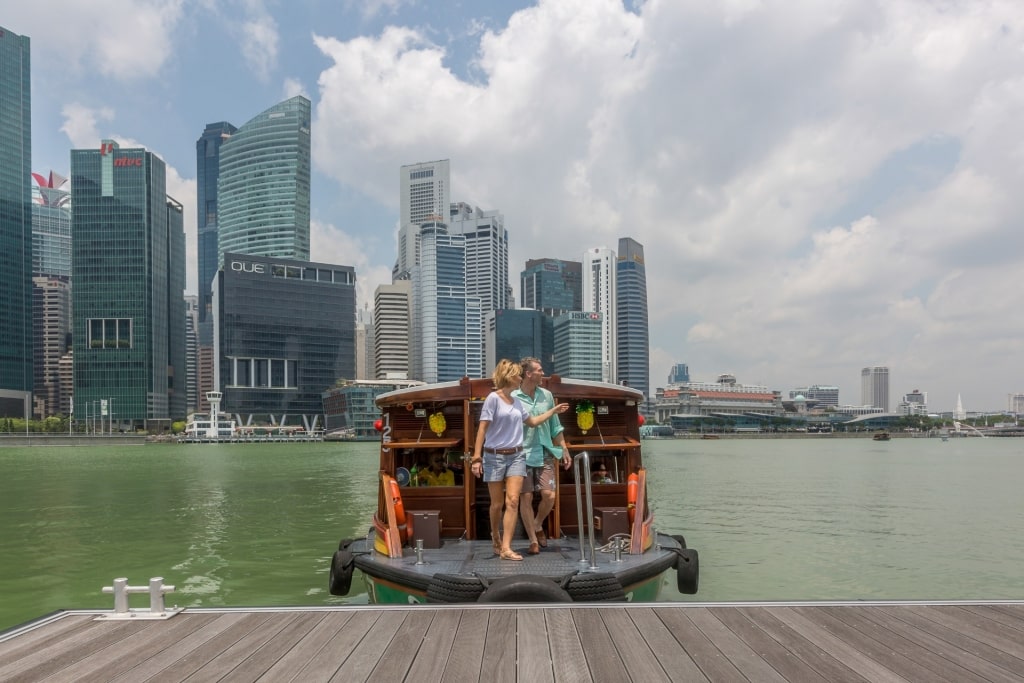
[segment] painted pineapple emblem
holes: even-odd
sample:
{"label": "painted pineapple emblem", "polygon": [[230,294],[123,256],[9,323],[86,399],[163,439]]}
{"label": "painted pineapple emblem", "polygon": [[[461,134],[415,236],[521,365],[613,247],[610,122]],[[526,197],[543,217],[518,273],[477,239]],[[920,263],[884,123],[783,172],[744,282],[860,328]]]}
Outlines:
{"label": "painted pineapple emblem", "polygon": [[576,405],[576,418],[577,424],[584,436],[589,429],[593,428],[595,423],[594,410],[594,405],[588,401],[582,401]]}
{"label": "painted pineapple emblem", "polygon": [[440,438],[446,429],[446,421],[442,412],[438,411],[430,415],[428,419],[428,423],[431,431],[435,433]]}

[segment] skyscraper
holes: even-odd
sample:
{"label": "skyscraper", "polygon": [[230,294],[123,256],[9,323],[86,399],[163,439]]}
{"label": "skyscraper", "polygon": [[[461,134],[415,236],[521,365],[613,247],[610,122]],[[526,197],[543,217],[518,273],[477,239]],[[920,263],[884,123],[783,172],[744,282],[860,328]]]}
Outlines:
{"label": "skyscraper", "polygon": [[643,245],[630,237],[619,239],[616,269],[616,322],[617,382],[641,391],[645,397],[650,397],[649,360],[649,331],[647,287]]}
{"label": "skyscraper", "polygon": [[0,407],[7,416],[31,416],[31,394],[33,387],[32,294],[32,208],[30,183],[31,157],[30,39],[0,27],[0,341]]}
{"label": "skyscraper", "polygon": [[861,390],[861,403],[879,408],[884,412],[889,413],[889,368],[881,366],[864,367],[861,372],[862,379]]}
{"label": "skyscraper", "polygon": [[220,174],[220,152],[222,144],[237,131],[236,127],[226,122],[209,123],[196,144],[197,168],[197,222],[198,294],[197,322],[206,324],[206,335],[210,338],[204,343],[212,343],[212,329],[209,324],[212,309],[211,288],[218,269],[219,256],[218,247],[218,185]]}
{"label": "skyscraper", "polygon": [[521,284],[521,307],[542,311],[551,316],[556,316],[566,312],[582,310],[582,263],[575,261],[566,261],[550,258],[528,259],[520,276]]}
{"label": "skyscraper", "polygon": [[61,413],[62,404],[66,403],[62,395],[60,362],[69,349],[71,322],[71,290],[68,278],[39,276],[33,278],[34,356],[34,368],[33,411],[37,419],[43,419]]}
{"label": "skyscraper", "polygon": [[601,351],[602,347],[601,343],[604,327],[601,313],[592,312],[568,312],[556,317],[554,321],[554,360],[550,372],[566,377],[594,381],[606,381],[603,376],[605,365]]}
{"label": "skyscraper", "polygon": [[669,384],[677,384],[691,381],[688,366],[688,365],[684,363],[677,363],[672,366],[667,380]]}
{"label": "skyscraper", "polygon": [[185,418],[185,346],[183,206],[166,195],[166,169],[162,159],[141,148],[121,149],[112,140],[104,140],[96,150],[71,150],[72,203],[75,208],[72,220],[74,399],[76,416],[99,411],[106,405],[119,420],[139,427],[169,428],[171,420]]}
{"label": "skyscraper", "polygon": [[[590,249],[583,254],[582,265],[583,284],[582,291],[583,312],[595,312],[601,315],[600,353],[602,366],[601,381],[613,383],[617,381],[617,352],[616,345],[617,323],[616,286],[615,281],[617,260],[613,250],[603,247]],[[558,352],[557,329],[556,324],[556,361]]]}
{"label": "skyscraper", "polygon": [[390,284],[379,285],[375,291],[374,320],[375,329],[374,342],[374,363],[376,379],[409,379],[411,372],[410,366],[411,328],[411,296],[412,284],[410,280],[400,280]]}
{"label": "skyscraper", "polygon": [[419,263],[420,243],[420,226],[425,222],[446,220],[450,210],[450,165],[448,159],[402,166],[400,170],[400,207],[399,228],[396,263],[393,270],[393,281],[409,279],[412,268]]}
{"label": "skyscraper", "polygon": [[219,175],[216,204],[218,263],[223,266],[225,252],[308,261],[310,256],[310,119],[311,103],[306,97],[296,96],[264,111],[242,126],[221,143],[219,151]]}
{"label": "skyscraper", "polygon": [[69,281],[71,276],[71,217],[70,190],[67,186],[67,179],[51,171],[47,178],[33,172],[32,197],[32,265],[33,277],[59,277]]}

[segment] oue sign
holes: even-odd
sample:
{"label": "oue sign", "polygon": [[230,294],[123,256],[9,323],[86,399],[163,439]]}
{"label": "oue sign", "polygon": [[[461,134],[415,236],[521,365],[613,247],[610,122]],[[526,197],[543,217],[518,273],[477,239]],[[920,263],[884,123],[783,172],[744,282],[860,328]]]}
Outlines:
{"label": "oue sign", "polygon": [[263,274],[265,271],[265,264],[236,261],[231,261],[230,266],[231,270],[238,272],[242,272],[258,274]]}

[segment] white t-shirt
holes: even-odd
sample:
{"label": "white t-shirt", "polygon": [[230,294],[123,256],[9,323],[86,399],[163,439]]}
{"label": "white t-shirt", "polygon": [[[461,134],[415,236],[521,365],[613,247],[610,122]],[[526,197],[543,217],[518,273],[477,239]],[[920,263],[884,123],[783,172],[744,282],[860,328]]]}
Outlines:
{"label": "white t-shirt", "polygon": [[523,438],[523,423],[529,416],[528,410],[518,399],[514,399],[511,405],[504,402],[497,392],[492,392],[486,397],[481,411],[480,420],[489,422],[485,437],[485,448],[497,449],[518,448],[522,446]]}

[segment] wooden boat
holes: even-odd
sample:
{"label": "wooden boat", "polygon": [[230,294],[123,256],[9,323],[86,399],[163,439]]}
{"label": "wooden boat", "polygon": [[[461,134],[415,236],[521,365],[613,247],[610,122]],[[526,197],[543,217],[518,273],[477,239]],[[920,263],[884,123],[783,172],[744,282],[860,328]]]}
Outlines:
{"label": "wooden boat", "polygon": [[[571,409],[560,418],[574,467],[568,471],[560,468],[555,507],[546,523],[547,544],[537,556],[524,553],[529,542],[520,529],[512,546],[525,556],[522,562],[504,561],[494,554],[488,522],[489,496],[486,484],[471,475],[469,466],[484,398],[494,389],[490,379],[470,379],[401,389],[377,396],[376,402],[382,413],[378,505],[366,538],[343,539],[332,559],[329,586],[332,595],[347,595],[355,568],[363,573],[371,602],[377,603],[649,601],[656,600],[667,571],[674,568],[680,593],[697,593],[700,560],[695,550],[687,548],[683,536],[657,532],[647,498],[650,474],[643,466],[639,429],[641,392],[617,385],[560,378],[556,375],[542,381],[558,402],[568,402]],[[420,470],[441,453],[454,475],[451,485],[416,486]],[[591,483],[589,464],[600,459],[614,477],[614,483]]]}
{"label": "wooden boat", "polygon": [[878,432],[872,435],[873,440],[878,441],[889,441],[891,437],[889,433],[884,431],[882,432]]}

